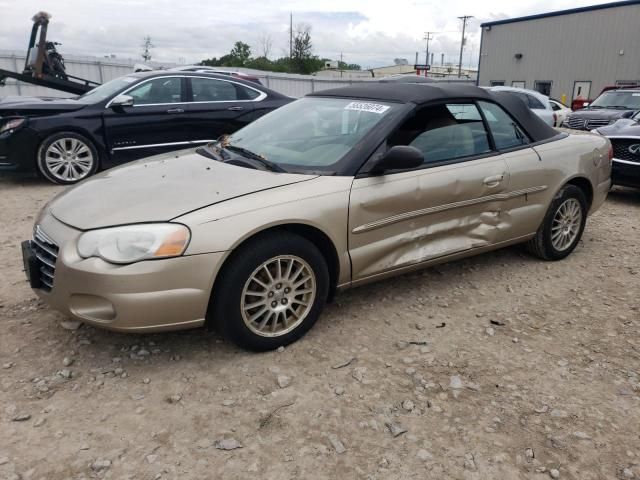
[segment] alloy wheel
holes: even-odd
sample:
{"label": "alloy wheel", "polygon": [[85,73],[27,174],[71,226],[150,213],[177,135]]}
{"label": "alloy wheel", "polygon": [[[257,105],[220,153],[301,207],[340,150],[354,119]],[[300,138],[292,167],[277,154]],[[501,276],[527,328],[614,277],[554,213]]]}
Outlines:
{"label": "alloy wheel", "polygon": [[275,337],[284,335],[291,331],[301,324],[309,313],[313,305],[317,293],[316,278],[314,271],[306,261],[299,257],[292,255],[282,255],[267,260],[254,270],[245,284],[242,292],[240,308],[245,325],[255,334],[267,337]]}
{"label": "alloy wheel", "polygon": [[44,162],[49,173],[55,178],[64,182],[76,182],[83,179],[89,175],[94,167],[95,159],[91,150],[87,144],[80,140],[75,138],[60,138],[49,145],[45,152]]}
{"label": "alloy wheel", "polygon": [[556,211],[553,221],[551,231],[551,241],[554,248],[558,251],[563,251],[571,246],[579,234],[583,215],[581,203],[576,198],[569,198],[562,203]]}

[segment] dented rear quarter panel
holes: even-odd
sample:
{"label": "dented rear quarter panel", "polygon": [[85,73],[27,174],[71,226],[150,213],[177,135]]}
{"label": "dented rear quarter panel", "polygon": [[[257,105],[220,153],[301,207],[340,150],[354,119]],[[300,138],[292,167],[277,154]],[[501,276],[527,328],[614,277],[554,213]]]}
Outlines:
{"label": "dented rear quarter panel", "polygon": [[604,202],[610,185],[611,169],[611,163],[608,158],[610,146],[610,142],[606,137],[585,132],[570,134],[566,137],[557,141],[545,143],[534,147],[540,157],[551,186],[553,186],[544,198],[548,205],[561,188],[568,182],[577,178],[587,179],[590,183],[594,194],[590,208],[589,215],[598,210]]}

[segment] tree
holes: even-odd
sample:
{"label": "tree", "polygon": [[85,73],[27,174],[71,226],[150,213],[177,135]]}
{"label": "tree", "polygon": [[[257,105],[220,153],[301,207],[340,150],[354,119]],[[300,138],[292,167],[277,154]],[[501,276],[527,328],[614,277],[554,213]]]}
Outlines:
{"label": "tree", "polygon": [[141,55],[145,62],[146,61],[150,61],[152,57],[151,56],[151,50],[154,46],[151,41],[151,37],[147,35],[147,36],[144,37],[144,42],[141,46],[143,50]]}
{"label": "tree", "polygon": [[[282,52],[282,56],[274,60],[270,60],[265,54],[270,50],[271,37],[264,35],[261,41],[261,56],[252,58],[250,46],[240,41],[235,42],[234,46],[229,53],[218,58],[214,57],[202,60],[199,65],[234,67],[247,67],[261,70],[279,72],[293,72],[308,74],[322,69],[326,60],[312,54],[312,46],[309,26],[299,26],[294,37],[293,50],[293,56],[289,57],[289,52]],[[359,70],[361,66],[354,64],[344,64],[343,68]]]}
{"label": "tree", "polygon": [[[237,41],[227,57],[231,57],[227,60],[232,64],[228,66],[243,66],[247,63],[251,56],[251,50],[249,45],[240,41]],[[220,59],[225,58],[226,56]]]}
{"label": "tree", "polygon": [[299,73],[311,73],[313,70],[313,58],[312,51],[313,47],[310,35],[311,27],[308,25],[298,25],[293,40],[291,60],[292,71]]}
{"label": "tree", "polygon": [[271,53],[273,42],[272,36],[267,33],[265,33],[260,36],[258,40],[259,44],[259,52],[261,53],[261,57],[268,59]]}
{"label": "tree", "polygon": [[338,61],[338,68],[341,70],[361,70],[361,66],[357,64],[353,64],[353,63],[348,64],[342,61]]}

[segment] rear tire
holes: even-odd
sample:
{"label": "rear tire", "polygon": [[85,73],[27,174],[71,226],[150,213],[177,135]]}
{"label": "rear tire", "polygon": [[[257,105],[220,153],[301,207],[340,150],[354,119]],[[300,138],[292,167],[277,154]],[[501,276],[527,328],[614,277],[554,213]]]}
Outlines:
{"label": "rear tire", "polygon": [[526,245],[530,253],[544,260],[553,261],[564,259],[575,249],[581,238],[585,227],[588,209],[585,195],[581,189],[573,185],[565,185],[558,193],[552,201],[543,221],[536,234]]}
{"label": "rear tire", "polygon": [[97,171],[99,163],[98,153],[92,142],[82,135],[72,132],[60,132],[49,136],[42,143],[37,153],[37,167],[39,172],[48,180],[54,183],[66,185],[74,184],[92,175]]}
{"label": "rear tire", "polygon": [[321,313],[328,296],[329,286],[329,274],[325,259],[313,243],[301,236],[285,232],[273,232],[257,236],[238,248],[228,260],[217,279],[208,314],[209,321],[225,338],[243,348],[256,351],[272,350],[298,340],[314,325]]}

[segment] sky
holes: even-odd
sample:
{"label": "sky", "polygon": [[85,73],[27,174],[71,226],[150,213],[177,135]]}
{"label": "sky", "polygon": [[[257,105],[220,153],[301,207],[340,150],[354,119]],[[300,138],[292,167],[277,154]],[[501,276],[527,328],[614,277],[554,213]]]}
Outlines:
{"label": "sky", "polygon": [[140,59],[141,47],[145,35],[151,36],[153,44],[152,59],[159,62],[196,63],[205,58],[219,57],[229,52],[235,42],[239,40],[251,45],[254,56],[263,50],[265,36],[273,42],[269,58],[284,56],[288,53],[289,12],[293,13],[294,28],[299,25],[310,25],[314,54],[331,59],[339,59],[368,68],[394,64],[394,58],[406,58],[411,65],[418,51],[420,64],[424,61],[426,43],[423,39],[426,31],[434,32],[429,51],[435,53],[435,64],[440,64],[441,54],[445,53],[445,62],[458,63],[462,23],[457,17],[464,15],[473,15],[467,26],[467,40],[463,57],[463,65],[477,65],[480,39],[480,24],[484,22],[589,5],[604,2],[576,0],[555,0],[520,2],[509,0],[391,0],[244,0],[240,1],[220,0],[205,2],[201,0],[12,0],[0,0],[0,50],[25,50],[28,42],[32,15],[43,8],[52,15],[47,38],[63,43],[59,50],[62,54],[101,56],[114,54],[118,57]]}

